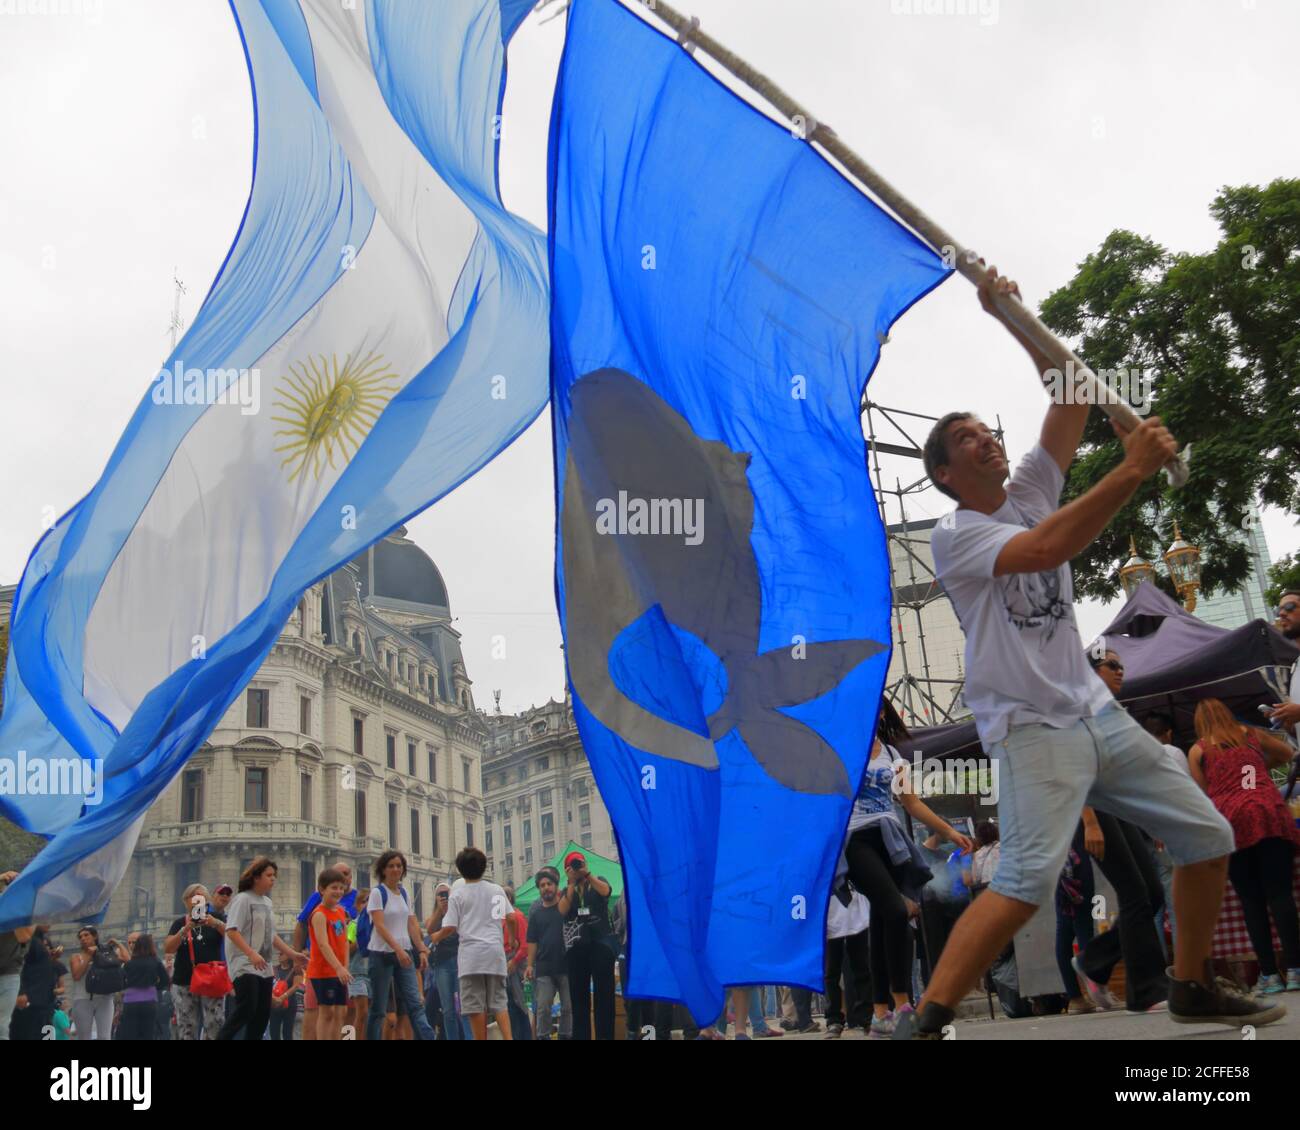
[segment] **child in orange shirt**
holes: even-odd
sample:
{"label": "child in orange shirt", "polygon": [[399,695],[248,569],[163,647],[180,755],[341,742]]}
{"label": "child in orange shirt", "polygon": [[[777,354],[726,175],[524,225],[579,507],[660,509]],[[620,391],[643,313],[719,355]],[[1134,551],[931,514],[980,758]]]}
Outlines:
{"label": "child in orange shirt", "polygon": [[348,967],[347,911],[339,905],[348,888],[348,881],[342,873],[333,869],[325,869],[317,879],[322,903],[313,911],[309,923],[313,942],[306,974],[312,984],[318,1004],[317,1040],[339,1040],[348,1004],[348,985],[352,979]]}

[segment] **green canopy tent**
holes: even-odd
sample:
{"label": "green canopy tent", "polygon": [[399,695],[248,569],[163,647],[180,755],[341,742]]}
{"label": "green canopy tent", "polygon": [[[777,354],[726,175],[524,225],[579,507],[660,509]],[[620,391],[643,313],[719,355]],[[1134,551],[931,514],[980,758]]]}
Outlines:
{"label": "green canopy tent", "polygon": [[[549,865],[555,867],[561,874],[561,887],[565,886],[563,860],[572,851],[581,852],[587,860],[589,871],[594,876],[604,878],[611,886],[610,906],[623,893],[623,877],[621,867],[616,861],[570,840],[561,851],[538,867]],[[535,877],[516,890],[516,907],[526,915],[538,897]]]}

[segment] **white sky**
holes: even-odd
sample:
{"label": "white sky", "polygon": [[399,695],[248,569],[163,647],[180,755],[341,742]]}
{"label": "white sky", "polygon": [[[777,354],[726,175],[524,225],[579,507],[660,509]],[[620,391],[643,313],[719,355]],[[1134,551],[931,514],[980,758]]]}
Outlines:
{"label": "white sky", "polygon": [[[1177,250],[1202,251],[1217,239],[1207,208],[1219,187],[1296,175],[1300,5],[1287,0],[949,0],[950,14],[909,14],[908,8],[945,8],[939,0],[680,0],[715,35],[776,80],[948,229],[1018,279],[1032,304],[1071,278],[1075,267],[1113,228],[1126,227]],[[251,162],[251,105],[244,58],[226,0],[48,0],[54,15],[6,14],[26,4],[2,0],[0,12],[0,353],[4,430],[0,451],[0,582],[15,582],[48,516],[62,513],[89,489],[166,352],[174,268],[189,287],[182,314],[192,316],[233,239],[246,200]],[[545,418],[493,464],[411,525],[411,535],[435,557],[446,579],[479,706],[490,707],[495,687],[508,711],[562,695],[563,672],[553,594],[553,491],[549,420]],[[1033,443],[1046,400],[1019,348],[980,311],[970,286],[956,277],[901,320],[872,382],[872,397],[887,405],[935,414],[958,406],[1003,419],[1013,457]],[[539,26],[534,14],[511,46],[501,179],[507,205],[544,228],[546,126],[564,19]],[[1272,511],[1263,525],[1274,558],[1300,548],[1293,517]],[[1085,639],[1108,622],[1106,609],[1079,610]],[[931,491],[918,499],[914,513],[937,515],[948,506]],[[506,658],[491,657],[495,635],[505,638]],[[896,471],[906,482],[921,473],[909,463]]]}

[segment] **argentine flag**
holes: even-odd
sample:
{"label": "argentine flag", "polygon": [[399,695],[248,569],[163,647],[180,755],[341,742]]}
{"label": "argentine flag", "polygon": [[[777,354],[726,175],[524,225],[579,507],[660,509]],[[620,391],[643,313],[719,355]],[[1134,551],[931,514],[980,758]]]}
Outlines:
{"label": "argentine flag", "polygon": [[0,743],[0,781],[46,782],[40,790],[5,788],[0,807],[16,824],[53,838],[0,900],[0,931],[37,920],[88,919],[102,912],[126,868],[147,808],[217,723],[266,655],[303,590],[460,483],[510,443],[538,415],[547,398],[548,301],[545,237],[502,207],[496,180],[506,45],[530,7],[529,0],[230,0],[247,55],[255,111],[254,182],[240,230],[193,324],[140,402],[97,485],[38,543],[14,601]]}

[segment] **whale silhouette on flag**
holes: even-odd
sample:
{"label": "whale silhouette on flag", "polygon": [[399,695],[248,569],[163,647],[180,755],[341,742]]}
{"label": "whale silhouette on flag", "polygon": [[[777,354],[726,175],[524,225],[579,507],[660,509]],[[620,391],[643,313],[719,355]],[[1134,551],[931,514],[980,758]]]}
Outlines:
{"label": "whale silhouette on flag", "polygon": [[[833,690],[856,665],[887,648],[881,641],[865,639],[802,643],[758,653],[763,598],[751,539],[755,502],[747,477],[750,455],[698,437],[687,421],[641,380],[612,367],[585,375],[572,385],[562,524],[563,561],[568,595],[565,612],[568,666],[573,688],[597,719],[635,748],[708,769],[719,765],[714,743],[736,728],[750,753],[775,780],[797,792],[849,795],[850,783],[841,757],[813,729],[780,711]],[[691,726],[667,719],[635,701],[615,683],[609,655],[624,632],[652,614],[659,619],[661,640],[672,649],[665,625],[696,639],[721,663],[725,680],[723,701]],[[701,505],[699,544],[689,544],[681,529],[653,532],[601,532],[599,510],[622,494],[631,499]]]}

